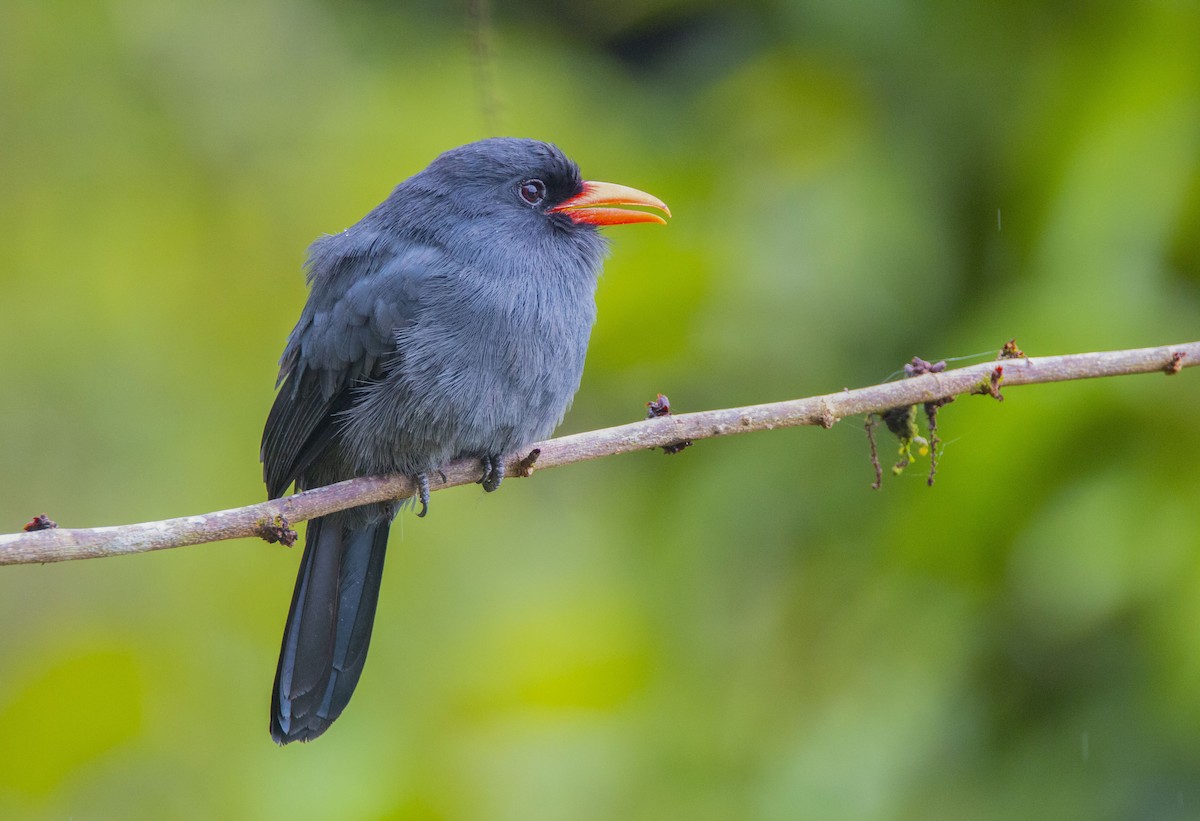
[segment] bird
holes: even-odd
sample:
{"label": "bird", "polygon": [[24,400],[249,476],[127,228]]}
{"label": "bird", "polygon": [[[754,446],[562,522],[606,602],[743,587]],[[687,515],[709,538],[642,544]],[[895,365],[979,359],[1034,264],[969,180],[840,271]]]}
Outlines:
{"label": "bird", "polygon": [[[429,477],[457,458],[479,459],[483,490],[496,491],[504,477],[504,457],[549,436],[563,418],[579,386],[596,309],[595,292],[608,245],[600,226],[665,222],[671,212],[660,199],[632,187],[582,179],[578,166],[551,142],[507,137],[481,140],[443,152],[425,168],[397,185],[388,197],[353,226],[313,241],[306,258],[307,300],[282,352],[275,398],[265,424],[260,455],[269,498],[359,476],[398,473],[415,479],[420,517],[429,509]],[[318,738],[345,709],[362,674],[377,605],[390,526],[402,505],[392,502],[360,506],[310,520],[285,627],[272,693],[270,734],[279,745]]]}

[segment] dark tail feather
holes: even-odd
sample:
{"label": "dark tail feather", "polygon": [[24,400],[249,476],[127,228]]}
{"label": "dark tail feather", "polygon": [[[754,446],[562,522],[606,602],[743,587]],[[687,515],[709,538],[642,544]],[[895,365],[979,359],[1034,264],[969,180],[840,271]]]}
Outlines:
{"label": "dark tail feather", "polygon": [[278,744],[312,740],[325,731],[347,705],[363,669],[376,608],[390,524],[388,519],[349,530],[334,516],[311,520],[285,630],[272,698],[271,735]]}

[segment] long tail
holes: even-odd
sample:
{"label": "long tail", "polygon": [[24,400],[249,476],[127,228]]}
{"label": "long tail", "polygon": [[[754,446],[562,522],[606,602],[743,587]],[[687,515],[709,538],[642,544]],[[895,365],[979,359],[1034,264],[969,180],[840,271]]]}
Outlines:
{"label": "long tail", "polygon": [[370,524],[345,527],[336,515],[311,520],[284,633],[272,698],[271,735],[278,744],[311,740],[323,733],[345,708],[361,675],[368,648],[377,602],[390,524],[389,518]]}

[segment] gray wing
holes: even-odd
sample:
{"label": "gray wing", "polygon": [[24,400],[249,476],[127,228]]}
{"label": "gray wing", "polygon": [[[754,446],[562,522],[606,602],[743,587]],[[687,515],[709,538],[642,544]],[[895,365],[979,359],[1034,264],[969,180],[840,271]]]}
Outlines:
{"label": "gray wing", "polygon": [[379,235],[351,228],[340,234],[324,237],[311,246],[309,260],[310,297],[282,355],[278,393],[265,424],[260,454],[269,498],[280,498],[329,447],[338,431],[338,415],[355,401],[355,388],[377,379],[396,356],[396,332],[414,322],[421,310],[423,285],[444,255],[430,246],[393,243]]}

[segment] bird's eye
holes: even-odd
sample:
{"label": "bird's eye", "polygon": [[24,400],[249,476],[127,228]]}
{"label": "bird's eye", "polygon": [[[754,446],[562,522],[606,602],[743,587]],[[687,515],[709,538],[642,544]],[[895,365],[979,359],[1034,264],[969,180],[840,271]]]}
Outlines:
{"label": "bird's eye", "polygon": [[541,204],[546,195],[546,190],[545,185],[540,179],[531,179],[523,182],[519,185],[519,193],[521,198],[529,205],[534,206]]}

